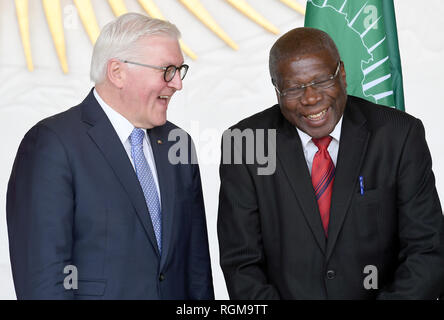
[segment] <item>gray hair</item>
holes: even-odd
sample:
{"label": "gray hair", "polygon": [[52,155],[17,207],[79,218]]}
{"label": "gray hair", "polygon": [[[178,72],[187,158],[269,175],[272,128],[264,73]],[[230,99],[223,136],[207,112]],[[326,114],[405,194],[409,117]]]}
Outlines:
{"label": "gray hair", "polygon": [[137,42],[141,37],[155,35],[162,35],[169,36],[176,39],[180,39],[180,32],[175,25],[169,22],[157,19],[151,18],[142,14],[136,13],[128,13],[121,16],[104,26],[94,46],[91,63],[90,76],[91,80],[97,84],[102,83],[105,79],[108,61],[114,58],[125,60],[129,60],[137,58],[137,53],[138,49]]}

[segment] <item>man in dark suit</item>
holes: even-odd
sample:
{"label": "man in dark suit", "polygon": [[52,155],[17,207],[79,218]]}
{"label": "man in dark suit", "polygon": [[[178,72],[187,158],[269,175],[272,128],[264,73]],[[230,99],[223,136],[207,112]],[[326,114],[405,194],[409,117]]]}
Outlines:
{"label": "man in dark suit", "polygon": [[[178,42],[179,32],[173,24],[138,14],[126,14],[104,27],[95,45],[91,68],[91,78],[96,83],[95,87],[81,104],[66,111],[41,121],[28,132],[20,145],[9,182],[7,198],[7,216],[11,262],[16,293],[19,299],[214,299],[204,206],[198,165],[193,163],[191,138],[179,128],[165,119],[169,101],[174,93],[182,88],[182,81],[187,71]],[[187,160],[180,163],[168,151],[177,141],[169,141],[172,134],[186,139],[177,143],[188,145]]]}
{"label": "man in dark suit", "polygon": [[[343,63],[331,38],[324,31],[308,28],[299,28],[290,31],[277,40],[270,52],[270,71],[279,104],[241,121],[232,128],[240,132],[250,131],[256,138],[248,143],[233,134],[224,134],[223,155],[220,171],[221,182],[218,223],[220,260],[231,299],[436,299],[444,288],[444,220],[435,185],[430,154],[427,146],[421,121],[405,113],[346,95],[346,76]],[[276,165],[273,174],[258,174],[263,162],[246,158],[256,146],[262,146],[269,154],[276,153]],[[242,156],[240,165],[226,159],[236,157]],[[264,129],[266,133],[259,136],[258,132]]]}

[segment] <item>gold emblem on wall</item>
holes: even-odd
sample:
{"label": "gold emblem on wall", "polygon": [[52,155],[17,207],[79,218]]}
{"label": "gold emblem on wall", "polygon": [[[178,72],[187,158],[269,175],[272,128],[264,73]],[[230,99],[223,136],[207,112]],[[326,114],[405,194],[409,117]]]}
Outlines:
{"label": "gold emblem on wall", "polygon": [[[62,12],[60,0],[42,0],[42,3],[49,28],[61,67],[64,73],[68,73],[68,67],[62,17]],[[226,32],[219,26],[217,22],[206,9],[199,0],[177,0],[195,16],[209,29],[233,49],[237,50],[238,46]],[[18,23],[27,66],[29,72],[34,70],[30,40],[28,5],[28,0],[15,0]],[[81,21],[92,44],[94,44],[100,32],[100,29],[90,0],[73,0],[78,12]],[[224,0],[247,17],[271,33],[278,34],[279,30],[270,22],[250,5],[247,0]],[[153,0],[137,0],[141,7],[152,17],[165,20],[165,18]],[[128,12],[124,0],[107,0],[107,1],[116,17]],[[305,8],[294,0],[278,0],[301,14],[305,14]],[[180,39],[181,47],[185,54],[194,60],[197,59],[197,54]]]}

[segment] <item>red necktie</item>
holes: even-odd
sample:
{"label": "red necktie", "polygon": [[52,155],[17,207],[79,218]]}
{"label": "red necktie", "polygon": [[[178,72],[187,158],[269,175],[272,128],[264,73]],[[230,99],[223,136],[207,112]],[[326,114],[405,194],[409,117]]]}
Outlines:
{"label": "red necktie", "polygon": [[312,138],[312,140],[318,148],[318,150],[314,157],[313,162],[311,176],[316,198],[318,205],[325,234],[327,237],[327,232],[328,228],[330,211],[331,199],[335,168],[332,160],[328,152],[327,148],[333,138],[330,135],[319,139]]}

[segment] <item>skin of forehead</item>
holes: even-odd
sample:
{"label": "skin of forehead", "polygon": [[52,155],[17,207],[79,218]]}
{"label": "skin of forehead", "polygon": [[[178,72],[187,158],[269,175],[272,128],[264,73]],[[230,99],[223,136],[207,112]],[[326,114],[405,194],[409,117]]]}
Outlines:
{"label": "skin of forehead", "polygon": [[273,80],[275,81],[277,65],[280,61],[284,61],[291,58],[296,60],[299,57],[312,55],[310,54],[315,54],[321,51],[327,51],[334,59],[336,61],[340,60],[339,54],[335,44],[328,34],[320,30],[312,28],[297,28],[288,32],[278,39],[271,49],[269,62],[270,74]]}

